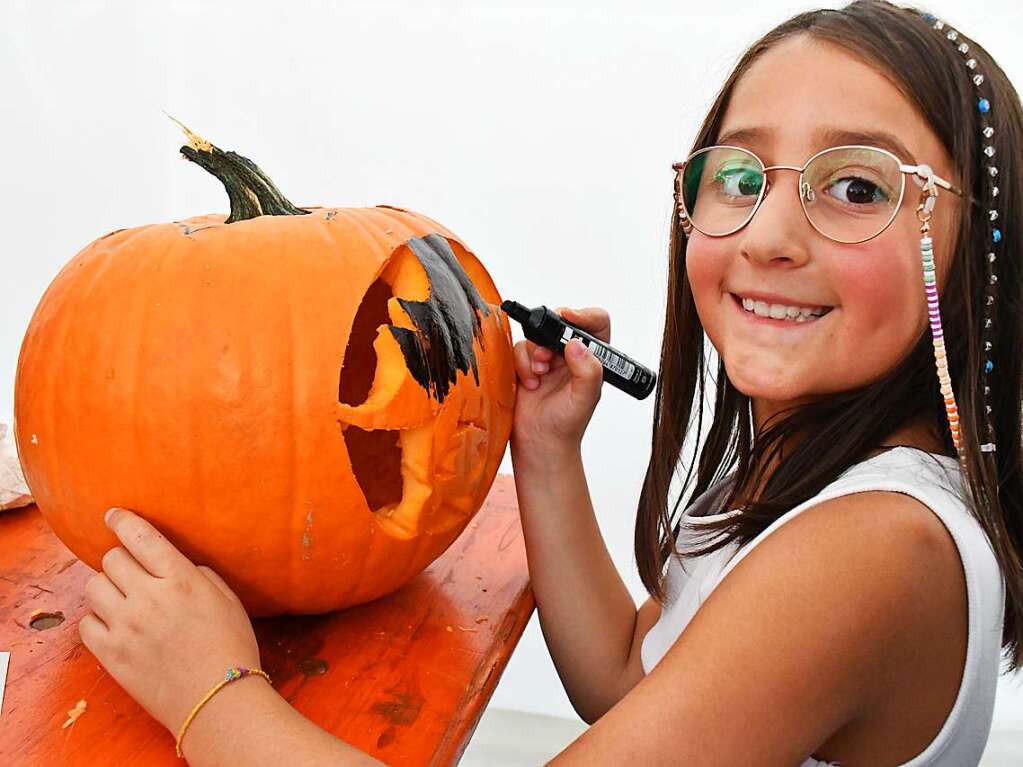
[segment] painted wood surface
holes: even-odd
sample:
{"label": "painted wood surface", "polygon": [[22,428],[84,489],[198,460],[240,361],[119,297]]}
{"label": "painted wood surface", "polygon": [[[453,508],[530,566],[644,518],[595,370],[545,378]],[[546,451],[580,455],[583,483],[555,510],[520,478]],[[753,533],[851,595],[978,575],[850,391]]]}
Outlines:
{"label": "painted wood surface", "polygon": [[[482,509],[448,550],[425,571],[396,592],[371,603],[320,616],[288,616],[254,621],[264,669],[273,677],[275,689],[311,721],[390,765],[456,765],[534,609],[512,477],[499,474]],[[34,505],[22,510],[0,513],[0,650],[11,650],[10,669],[0,722],[0,765],[7,767],[78,767],[84,765],[179,765],[172,736],[127,695],[80,642],[76,624],[85,611],[83,587],[94,572],[74,557],[54,536]],[[64,621],[50,628],[32,628],[33,616],[39,612],[63,614]],[[79,700],[86,700],[87,708],[70,726],[62,727]],[[35,618],[38,627],[55,621]]]}

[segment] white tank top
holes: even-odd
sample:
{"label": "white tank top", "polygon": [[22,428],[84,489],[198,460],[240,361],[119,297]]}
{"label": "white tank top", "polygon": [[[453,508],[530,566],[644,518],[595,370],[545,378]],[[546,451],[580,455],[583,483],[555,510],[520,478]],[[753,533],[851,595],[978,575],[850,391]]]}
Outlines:
{"label": "white tank top", "polygon": [[[979,764],[990,730],[1000,662],[1005,583],[986,535],[961,499],[968,494],[957,459],[898,446],[851,467],[818,494],[784,514],[739,551],[735,541],[708,555],[687,559],[685,572],[674,555],[668,562],[665,600],[660,618],[645,636],[640,650],[644,673],[649,673],[672,646],[705,599],[741,559],[779,527],[814,505],[840,496],[867,491],[896,491],[912,496],[927,506],[940,518],[954,539],[964,568],[968,607],[967,652],[962,680],[954,705],[940,730],[924,751],[899,767],[966,767]],[[723,503],[730,475],[704,492],[683,514],[688,523],[698,524],[705,519],[720,519],[739,510],[703,515],[709,504]],[[684,552],[690,546],[707,545],[708,535],[696,535],[682,526],[677,547]],[[800,767],[840,767],[835,764],[808,757]]]}

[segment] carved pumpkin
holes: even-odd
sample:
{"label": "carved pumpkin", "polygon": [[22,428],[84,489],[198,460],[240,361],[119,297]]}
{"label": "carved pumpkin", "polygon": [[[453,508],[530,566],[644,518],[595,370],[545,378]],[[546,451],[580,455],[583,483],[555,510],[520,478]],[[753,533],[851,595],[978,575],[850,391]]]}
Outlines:
{"label": "carved pumpkin", "polygon": [[40,300],[21,347],[15,390],[16,436],[26,478],[44,517],[71,551],[95,569],[116,540],[103,525],[103,513],[112,505],[138,510],[195,562],[211,565],[233,586],[252,615],[323,612],[363,602],[393,591],[421,571],[450,545],[481,506],[497,472],[511,429],[515,390],[510,331],[499,295],[485,269],[456,236],[424,216],[396,208],[296,208],[249,159],[219,149],[185,129],[191,142],[180,152],[222,179],[231,201],[231,216],[213,215],[113,232],[88,245],[63,268]]}

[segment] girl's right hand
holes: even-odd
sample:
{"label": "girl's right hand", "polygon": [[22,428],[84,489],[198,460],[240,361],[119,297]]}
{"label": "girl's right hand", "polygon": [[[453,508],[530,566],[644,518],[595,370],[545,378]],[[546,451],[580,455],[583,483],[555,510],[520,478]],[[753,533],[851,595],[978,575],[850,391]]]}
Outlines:
{"label": "girl's right hand", "polygon": [[[524,340],[515,344],[513,352],[518,386],[511,439],[513,450],[525,449],[539,455],[577,448],[602,392],[603,367],[585,345],[576,339],[564,348],[564,357],[529,340]],[[557,311],[561,317],[605,342],[610,342],[610,321],[608,313],[602,308],[568,309],[561,306]]]}

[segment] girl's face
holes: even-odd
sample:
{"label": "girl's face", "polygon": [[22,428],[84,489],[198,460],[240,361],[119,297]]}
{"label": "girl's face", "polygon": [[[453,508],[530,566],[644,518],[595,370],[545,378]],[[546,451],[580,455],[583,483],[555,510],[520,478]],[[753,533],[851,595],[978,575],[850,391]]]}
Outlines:
{"label": "girl's face", "polygon": [[[707,237],[694,230],[687,245],[686,266],[698,313],[734,387],[751,397],[756,428],[777,410],[873,382],[902,360],[928,325],[920,251],[920,225],[915,213],[920,188],[908,176],[902,206],[891,225],[881,235],[860,244],[840,244],[820,235],[805,218],[798,197],[798,173],[783,170],[768,172],[769,188],[755,216],[742,230],[724,237]],[[739,145],[754,151],[766,165],[803,165],[810,156],[827,147],[842,144],[866,144],[888,149],[906,164],[929,164],[937,175],[956,184],[950,159],[920,113],[884,75],[835,45],[798,35],[765,52],[736,83],[716,143]],[[931,224],[940,296],[948,267],[959,198],[941,188]],[[803,307],[832,307],[825,317],[800,323],[758,318],[742,309],[741,296],[766,297],[767,302]],[[896,143],[865,139],[835,138],[836,133],[889,134]],[[729,133],[756,130],[757,136],[730,140]]]}

